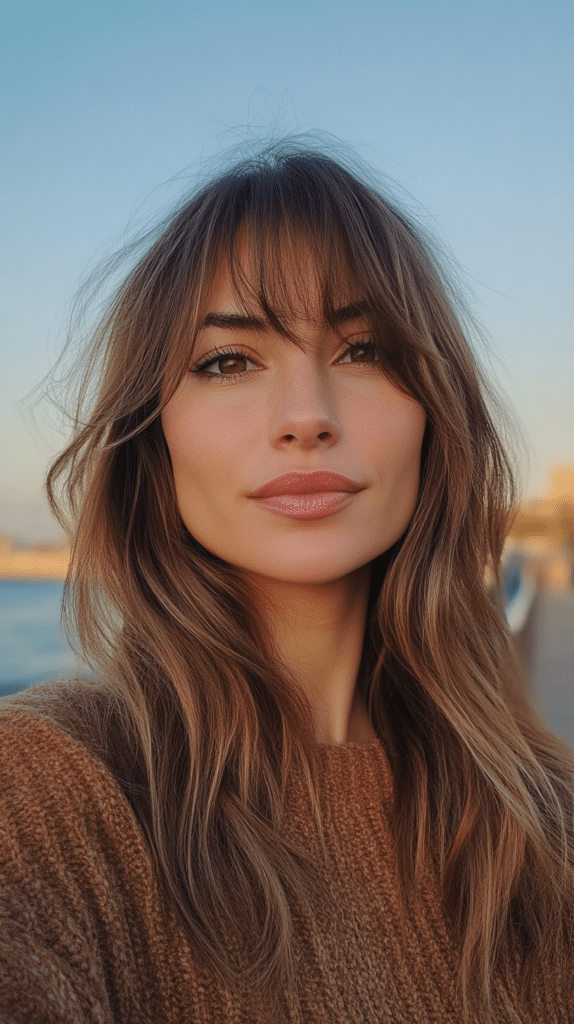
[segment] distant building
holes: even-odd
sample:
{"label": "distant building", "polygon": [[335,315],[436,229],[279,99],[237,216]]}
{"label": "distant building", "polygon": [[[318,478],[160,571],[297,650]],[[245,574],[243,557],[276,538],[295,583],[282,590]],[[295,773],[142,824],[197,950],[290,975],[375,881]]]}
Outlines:
{"label": "distant building", "polygon": [[542,584],[548,589],[561,590],[574,586],[574,464],[556,464],[549,471],[546,491],[543,496],[523,502],[512,525],[506,545],[508,552],[518,548],[527,556],[527,568],[539,577]]}
{"label": "distant building", "polygon": [[52,546],[44,545],[31,548],[21,548],[16,545],[12,537],[5,535],[0,535],[0,579],[55,580],[63,580],[66,576],[70,554],[70,549],[67,543]]}
{"label": "distant building", "polygon": [[574,465],[564,464],[557,464],[550,469],[549,476],[549,483],[546,496],[550,501],[564,500],[574,502]]}

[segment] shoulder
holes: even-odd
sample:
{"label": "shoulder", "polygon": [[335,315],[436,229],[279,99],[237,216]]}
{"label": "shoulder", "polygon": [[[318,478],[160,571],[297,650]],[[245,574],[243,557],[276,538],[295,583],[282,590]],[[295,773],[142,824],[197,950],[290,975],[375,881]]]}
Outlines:
{"label": "shoulder", "polygon": [[[0,759],[3,771],[14,772],[19,762],[15,757],[23,742],[26,753],[25,765],[30,766],[47,758],[49,763],[58,762],[58,778],[66,774],[69,757],[77,769],[81,761],[83,770],[98,777],[104,785],[110,783],[110,775],[117,783],[127,777],[124,760],[132,766],[134,781],[137,776],[133,745],[127,734],[124,715],[119,714],[119,703],[111,687],[92,679],[78,678],[45,683],[0,699]],[[7,760],[9,750],[13,756]]]}
{"label": "shoulder", "polygon": [[46,846],[55,842],[60,845],[71,831],[81,829],[86,839],[90,833],[101,843],[105,834],[109,837],[135,823],[128,801],[103,758],[98,756],[95,744],[87,742],[88,722],[82,727],[80,715],[71,698],[82,696],[82,685],[79,680],[76,694],[73,684],[50,684],[0,701],[0,831],[11,833],[12,844],[25,841],[28,854],[35,848],[46,853]]}
{"label": "shoulder", "polygon": [[[21,776],[27,779],[44,777],[44,785],[51,779],[63,780],[81,766],[83,772],[100,774],[104,766],[102,759],[97,757],[94,741],[94,727],[99,716],[97,705],[102,703],[102,694],[97,685],[85,680],[76,679],[43,684],[0,699],[0,771],[2,779],[16,784]],[[48,769],[57,770],[55,775],[49,775]],[[92,718],[92,730],[88,723]]]}
{"label": "shoulder", "polygon": [[137,937],[132,927],[135,916],[144,921],[151,906],[153,921],[159,916],[159,892],[145,841],[129,802],[106,764],[85,741],[73,718],[82,716],[73,701],[82,695],[82,686],[55,684],[0,700],[0,974],[7,982],[0,989],[0,1016],[9,1009],[13,1022],[110,1021],[110,985],[121,990],[138,970]]}
{"label": "shoulder", "polygon": [[[100,690],[81,679],[63,683],[49,684],[0,700],[0,863],[7,871],[16,870],[18,861],[40,871],[55,858],[71,872],[88,875],[94,869],[94,857],[102,866],[108,861],[117,865],[138,847],[138,859],[146,857],[147,848],[134,812],[103,751],[105,701]],[[86,850],[86,858],[68,856],[69,850]]]}

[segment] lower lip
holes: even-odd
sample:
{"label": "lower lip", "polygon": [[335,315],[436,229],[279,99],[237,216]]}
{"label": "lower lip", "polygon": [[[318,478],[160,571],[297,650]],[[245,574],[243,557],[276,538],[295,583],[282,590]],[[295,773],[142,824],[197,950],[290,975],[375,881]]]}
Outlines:
{"label": "lower lip", "polygon": [[270,511],[290,518],[310,520],[317,519],[330,515],[345,508],[350,502],[356,492],[323,492],[311,494],[289,494],[253,499],[263,507]]}

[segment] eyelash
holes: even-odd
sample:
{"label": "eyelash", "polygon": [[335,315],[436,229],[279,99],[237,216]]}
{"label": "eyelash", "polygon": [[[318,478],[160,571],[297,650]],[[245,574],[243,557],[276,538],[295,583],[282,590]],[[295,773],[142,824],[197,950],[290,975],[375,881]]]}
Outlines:
{"label": "eyelash", "polygon": [[[242,377],[250,371],[243,371],[232,374],[223,374],[207,371],[206,367],[221,359],[231,357],[236,357],[243,358],[249,361],[254,362],[248,354],[239,349],[217,349],[209,357],[195,367],[191,367],[191,372],[205,379],[231,382]],[[365,340],[352,343],[346,349],[341,358],[349,353],[358,349],[370,349],[375,351],[374,343]],[[351,365],[362,366],[373,366],[378,364],[379,360],[375,360],[371,363],[356,363]]]}

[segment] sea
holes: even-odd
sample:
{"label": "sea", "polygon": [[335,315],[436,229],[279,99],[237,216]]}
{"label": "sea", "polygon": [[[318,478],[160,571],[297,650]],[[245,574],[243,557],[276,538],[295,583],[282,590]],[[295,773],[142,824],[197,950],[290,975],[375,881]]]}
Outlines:
{"label": "sea", "polygon": [[25,688],[45,681],[77,675],[89,675],[88,670],[77,658],[64,636],[60,623],[63,583],[51,581],[36,582],[23,580],[0,581],[0,697],[15,693]]}

